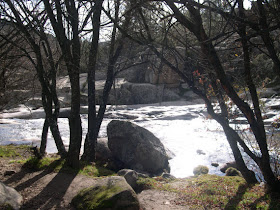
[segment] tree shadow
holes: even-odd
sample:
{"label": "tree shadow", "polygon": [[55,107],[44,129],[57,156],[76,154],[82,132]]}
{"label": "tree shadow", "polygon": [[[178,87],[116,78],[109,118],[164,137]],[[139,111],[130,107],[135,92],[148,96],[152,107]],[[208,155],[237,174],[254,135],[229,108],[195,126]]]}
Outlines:
{"label": "tree shadow", "polygon": [[[22,205],[21,209],[51,209],[55,207],[55,209],[60,209],[59,207],[67,190],[76,176],[77,176],[79,170],[71,170],[71,173],[69,173],[69,168],[64,164],[60,171],[59,171],[45,187],[41,192],[27,202]],[[25,188],[29,186],[35,181],[39,178],[49,173],[44,171],[42,173],[24,183],[19,187],[25,187]]]}
{"label": "tree shadow", "polygon": [[253,204],[250,205],[250,209],[258,209],[260,204],[261,207],[261,203],[266,203],[269,199],[269,205],[267,209],[272,210],[276,209],[280,209],[280,194],[278,193],[266,193],[265,195],[255,200]]}
{"label": "tree shadow", "polygon": [[[18,191],[20,191],[28,187],[33,183],[37,181],[48,174],[52,173],[56,167],[57,166],[61,163],[62,159],[60,159],[51,163],[48,168],[44,170],[40,173],[32,178],[16,186],[15,189]],[[21,171],[13,175],[8,179],[4,182],[7,185],[22,179],[28,174],[35,171],[28,168],[24,165],[21,169]]]}
{"label": "tree shadow", "polygon": [[237,191],[235,196],[229,200],[225,207],[225,209],[237,209],[238,204],[241,202],[245,193],[249,187],[248,184],[243,184],[245,185],[240,185]]}

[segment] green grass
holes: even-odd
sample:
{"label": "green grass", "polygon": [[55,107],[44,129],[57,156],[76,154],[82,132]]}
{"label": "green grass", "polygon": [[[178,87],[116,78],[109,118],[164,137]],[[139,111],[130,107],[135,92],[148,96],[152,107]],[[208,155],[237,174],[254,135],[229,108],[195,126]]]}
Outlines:
{"label": "green grass", "polygon": [[[182,181],[179,188],[175,186],[176,181],[169,182],[160,178],[151,178],[139,180],[139,183],[146,188],[175,192],[179,195],[177,200],[175,202],[179,205],[183,205],[188,206],[194,209],[243,209],[280,209],[280,194],[266,194],[264,188],[258,185],[248,186],[243,178],[236,176],[232,177],[211,175],[200,175],[200,176],[189,178]],[[174,182],[174,185],[171,183]]]}
{"label": "green grass", "polygon": [[1,145],[0,148],[0,157],[3,158],[4,158],[21,157],[20,153],[17,151],[22,150],[27,150],[31,147],[30,146],[24,145]]}
{"label": "green grass", "polygon": [[36,157],[31,157],[24,162],[23,167],[33,170],[37,171],[42,170],[50,170],[55,172],[76,173],[81,174],[92,177],[98,177],[115,175],[116,174],[112,171],[97,163],[98,164],[90,164],[86,162],[80,162],[80,168],[76,169],[71,168],[66,165],[66,161],[65,159],[61,159],[58,157],[45,157],[41,159],[37,159]]}

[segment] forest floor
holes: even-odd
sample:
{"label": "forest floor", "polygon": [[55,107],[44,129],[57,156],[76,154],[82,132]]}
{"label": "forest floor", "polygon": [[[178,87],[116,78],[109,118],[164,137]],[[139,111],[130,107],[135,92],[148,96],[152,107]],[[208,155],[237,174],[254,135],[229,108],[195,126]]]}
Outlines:
{"label": "forest floor", "polygon": [[[148,210],[153,209],[157,210],[182,209],[235,209],[239,208],[244,209],[280,209],[280,194],[269,194],[265,193],[264,186],[259,184],[252,186],[247,185],[242,177],[220,177],[213,175],[203,175],[198,177],[190,177],[185,179],[167,180],[160,177],[146,179],[141,181],[145,189],[138,196],[142,210]],[[13,149],[0,146],[0,181],[7,185],[16,189],[23,196],[23,205],[21,209],[74,209],[70,204],[73,197],[81,190],[97,183],[100,177],[92,177],[79,172],[58,170],[57,167],[47,167],[40,170],[36,170],[22,166],[26,163],[25,159],[29,158],[33,155],[29,147],[23,146],[12,147]],[[101,172],[100,168],[98,176],[107,173],[105,169]],[[49,165],[56,164],[57,159],[54,158],[55,161],[49,163]],[[3,156],[3,151],[9,152]]]}

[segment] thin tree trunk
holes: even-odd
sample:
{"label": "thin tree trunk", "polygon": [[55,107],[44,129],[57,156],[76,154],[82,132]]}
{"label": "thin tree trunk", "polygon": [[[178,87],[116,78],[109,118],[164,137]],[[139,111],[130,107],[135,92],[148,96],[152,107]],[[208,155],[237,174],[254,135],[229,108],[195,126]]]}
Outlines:
{"label": "thin tree trunk", "polygon": [[44,156],[46,152],[46,149],[47,139],[49,126],[48,121],[45,117],[43,128],[42,131],[41,139],[40,152],[41,157],[42,156]]}

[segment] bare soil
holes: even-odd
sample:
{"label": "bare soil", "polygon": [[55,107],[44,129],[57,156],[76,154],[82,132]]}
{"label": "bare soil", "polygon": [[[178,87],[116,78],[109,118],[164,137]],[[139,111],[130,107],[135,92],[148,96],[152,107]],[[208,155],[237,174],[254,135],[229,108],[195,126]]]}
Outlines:
{"label": "bare soil", "polygon": [[[92,185],[101,180],[99,178],[93,178],[81,175],[64,173],[56,173],[47,170],[34,172],[24,168],[22,168],[22,164],[12,161],[18,159],[4,158],[0,158],[0,181],[11,187],[15,188],[23,197],[23,204],[21,209],[60,209],[58,210],[67,209],[74,209],[71,205],[71,200],[79,191]],[[165,191],[153,190],[143,190],[138,196],[142,210],[151,210],[188,209],[186,206],[181,206],[176,204],[179,195],[175,193]],[[22,155],[26,157],[30,156],[29,151],[23,151]],[[10,175],[5,175],[9,170],[12,174]]]}

